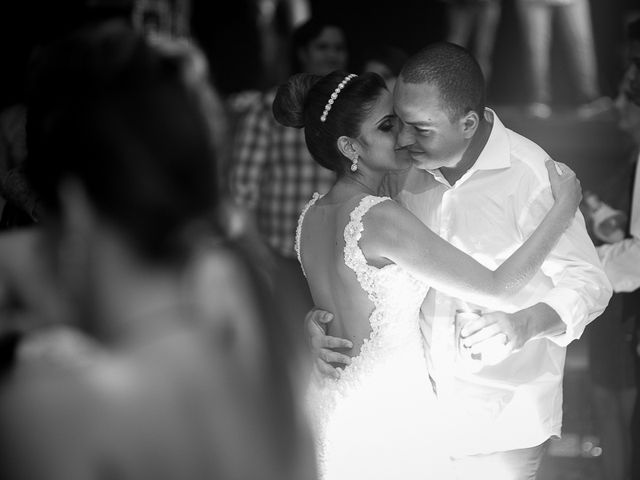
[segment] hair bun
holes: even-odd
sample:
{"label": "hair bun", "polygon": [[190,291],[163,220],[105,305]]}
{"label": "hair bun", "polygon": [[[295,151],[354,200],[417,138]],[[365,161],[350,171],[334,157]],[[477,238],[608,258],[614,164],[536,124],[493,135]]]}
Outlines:
{"label": "hair bun", "polygon": [[307,96],[309,91],[321,77],[316,75],[301,73],[291,76],[287,82],[279,86],[273,104],[272,109],[275,119],[281,124],[289,127],[300,128],[304,127],[304,108]]}

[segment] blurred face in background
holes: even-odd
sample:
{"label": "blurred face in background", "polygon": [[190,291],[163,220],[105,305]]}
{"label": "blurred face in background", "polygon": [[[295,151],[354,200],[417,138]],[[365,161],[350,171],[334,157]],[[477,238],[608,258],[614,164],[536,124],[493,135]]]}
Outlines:
{"label": "blurred face in background", "polygon": [[618,124],[621,129],[630,135],[639,146],[640,144],[640,106],[631,101],[625,92],[621,92],[616,99],[615,105],[619,115],[619,119]]}
{"label": "blurred face in background", "polygon": [[630,135],[639,146],[640,144],[640,70],[636,63],[632,63],[628,68],[620,87],[620,92],[615,101],[615,106],[618,113],[618,124],[621,129]]}
{"label": "blurred face in background", "polygon": [[381,76],[384,80],[386,84],[389,91],[393,92],[395,84],[397,77],[391,70],[388,66],[381,62],[376,60],[369,60],[365,65],[363,70],[366,72],[371,72],[376,73]]}
{"label": "blurred face in background", "polygon": [[634,40],[629,42],[627,55],[630,62],[636,65],[636,67],[640,69],[640,40]]}
{"label": "blurred face in background", "polygon": [[298,50],[298,56],[304,72],[319,75],[326,75],[336,70],[345,70],[348,59],[345,37],[339,27],[327,26],[321,32],[319,36],[314,39],[307,45]]}

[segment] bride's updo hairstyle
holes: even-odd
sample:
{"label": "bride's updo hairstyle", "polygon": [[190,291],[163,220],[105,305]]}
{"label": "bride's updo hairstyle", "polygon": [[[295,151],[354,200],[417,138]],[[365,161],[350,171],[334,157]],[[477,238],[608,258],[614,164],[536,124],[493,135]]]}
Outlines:
{"label": "bride's updo hairstyle", "polygon": [[340,90],[325,117],[325,121],[321,121],[327,105],[336,89],[350,73],[342,71],[335,71],[323,77],[305,73],[293,75],[287,82],[279,87],[273,105],[273,113],[276,120],[282,125],[297,128],[305,128],[305,138],[308,149],[315,160],[323,167],[335,171],[340,177],[350,169],[351,161],[340,152],[336,142],[341,135],[356,138],[360,135],[362,123],[373,108],[380,95],[386,88],[383,78],[373,72],[351,77]]}

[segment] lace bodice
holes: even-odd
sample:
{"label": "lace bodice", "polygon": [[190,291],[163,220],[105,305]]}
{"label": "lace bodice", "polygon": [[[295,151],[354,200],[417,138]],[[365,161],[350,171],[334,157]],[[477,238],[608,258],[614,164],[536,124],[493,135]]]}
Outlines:
{"label": "lace bodice", "polygon": [[[428,289],[427,285],[413,277],[397,265],[393,264],[380,268],[369,265],[359,245],[364,230],[363,219],[370,209],[382,202],[392,200],[387,197],[365,196],[350,214],[350,220],[344,230],[344,260],[346,265],[354,271],[361,287],[367,294],[374,306],[369,318],[371,329],[370,337],[365,339],[359,355],[353,358],[351,363],[342,373],[340,383],[361,382],[365,373],[381,369],[381,365],[395,363],[403,356],[395,350],[411,347],[422,355],[422,342],[419,329],[418,315],[420,307]],[[426,372],[424,365],[420,365],[421,371]]]}
{"label": "lace bodice", "polygon": [[[340,479],[349,477],[347,472],[354,472],[356,478],[448,478],[449,466],[441,447],[434,444],[434,437],[439,437],[434,421],[435,399],[429,383],[419,323],[419,310],[429,287],[394,263],[380,268],[369,264],[359,245],[365,227],[363,221],[369,210],[384,201],[394,201],[387,197],[365,196],[350,214],[350,219],[344,229],[344,262],[355,274],[359,284],[373,304],[369,319],[371,329],[369,337],[364,340],[360,351],[342,371],[338,379],[325,377],[313,381],[308,393],[308,405],[318,442],[320,470],[324,479]],[[300,238],[304,215],[321,196],[314,196],[301,214],[296,237],[296,249],[300,253]],[[439,474],[425,477],[426,470],[435,471]],[[354,463],[359,469],[349,470]],[[344,451],[352,452],[345,457]],[[431,448],[433,456],[428,453]]]}

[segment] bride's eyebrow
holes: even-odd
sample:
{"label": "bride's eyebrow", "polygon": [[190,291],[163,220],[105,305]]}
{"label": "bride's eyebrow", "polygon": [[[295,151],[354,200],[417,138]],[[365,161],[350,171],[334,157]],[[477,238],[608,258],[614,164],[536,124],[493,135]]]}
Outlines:
{"label": "bride's eyebrow", "polygon": [[379,125],[388,119],[393,119],[397,116],[394,114],[388,114],[383,117],[377,122],[376,121],[376,125]]}

